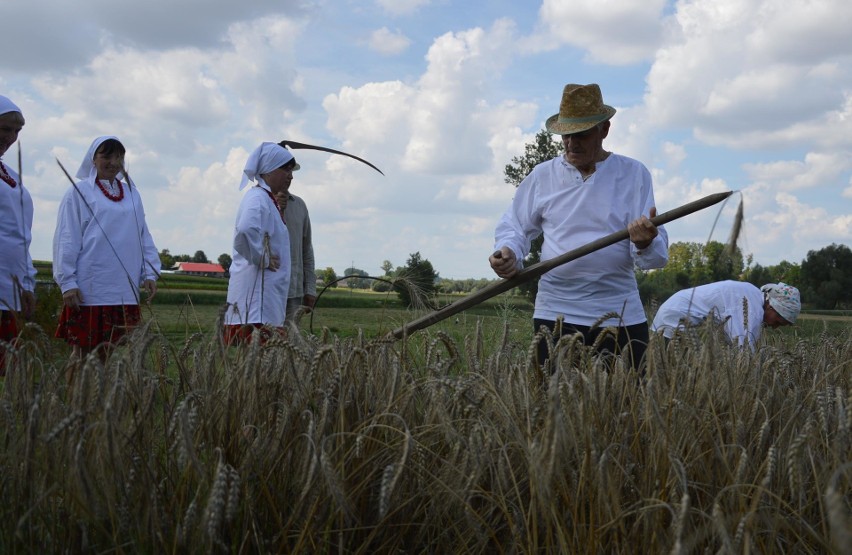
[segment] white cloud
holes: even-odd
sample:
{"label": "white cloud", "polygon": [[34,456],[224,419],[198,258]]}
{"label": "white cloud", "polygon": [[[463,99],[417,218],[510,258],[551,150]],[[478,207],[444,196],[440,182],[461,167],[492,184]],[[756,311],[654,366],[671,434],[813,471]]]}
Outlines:
{"label": "white cloud", "polygon": [[660,40],[662,11],[666,4],[666,0],[648,0],[641,2],[630,0],[611,0],[604,2],[597,0],[575,0],[568,2],[561,0],[544,0],[539,11],[539,29],[526,41],[526,47],[535,50],[549,50],[565,44],[571,45],[586,51],[590,61],[616,65],[633,63],[650,58]]}
{"label": "white cloud", "polygon": [[410,15],[421,7],[429,5],[432,0],[376,0],[376,4],[388,12],[394,15]]}
{"label": "white cloud", "polygon": [[[645,101],[649,120],[656,125],[691,125],[698,138],[709,143],[737,147],[783,146],[802,137],[790,131],[809,132],[801,126],[816,120],[828,120],[831,113],[848,108],[848,92],[852,86],[852,75],[840,69],[839,63],[852,60],[852,43],[834,39],[852,16],[852,4],[841,0],[826,0],[815,10],[813,2],[802,0],[780,3],[773,0],[682,0],[676,4],[676,13],[668,21],[668,39],[658,51],[648,77],[648,88]],[[806,40],[800,30],[790,35],[789,28],[793,17],[799,16],[809,29],[826,28],[826,34],[811,32]],[[842,135],[840,125],[820,129],[823,135]],[[791,48],[807,54],[791,56]]]}
{"label": "white cloud", "polygon": [[395,32],[391,31],[385,26],[371,33],[369,44],[370,49],[387,56],[396,55],[405,51],[411,43],[411,40],[399,31]]}
{"label": "white cloud", "polygon": [[83,2],[67,2],[63,0],[33,0],[28,2],[0,2],[0,21],[4,21],[4,40],[15,45],[15,55],[0,58],[0,69],[33,70],[68,68],[82,64],[111,44],[123,44],[138,50],[169,50],[187,47],[216,48],[233,22],[257,19],[275,12],[280,12],[291,19],[305,14],[305,4],[300,0],[253,0],[249,9],[242,3],[225,0],[199,0],[176,2],[172,0],[151,0],[144,2],[115,2],[111,0],[87,0]]}
{"label": "white cloud", "polygon": [[817,187],[836,181],[838,177],[852,168],[852,156],[848,153],[837,152],[828,154],[820,153],[808,153],[803,161],[779,161],[763,164],[745,164],[744,169],[752,180],[758,183],[765,183],[784,192]]}

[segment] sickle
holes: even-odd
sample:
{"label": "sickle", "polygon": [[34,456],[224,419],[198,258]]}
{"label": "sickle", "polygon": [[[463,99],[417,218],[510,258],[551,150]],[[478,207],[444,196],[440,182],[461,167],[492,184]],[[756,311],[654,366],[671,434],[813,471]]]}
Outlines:
{"label": "sickle", "polygon": [[369,166],[377,171],[381,174],[384,175],[380,169],[371,163],[357,156],[337,150],[326,147],[312,145],[288,140],[284,140],[278,143],[281,146],[285,148],[300,149],[309,149],[322,151],[346,156],[359,161]]}

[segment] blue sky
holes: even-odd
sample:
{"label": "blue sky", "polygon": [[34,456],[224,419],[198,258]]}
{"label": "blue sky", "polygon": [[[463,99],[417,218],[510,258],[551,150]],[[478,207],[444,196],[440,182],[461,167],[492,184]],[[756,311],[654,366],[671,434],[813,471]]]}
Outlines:
{"label": "blue sky", "polygon": [[[557,110],[564,84],[599,82],[606,102],[619,109],[604,148],[642,160],[653,173],[659,212],[723,189],[743,191],[746,218],[741,247],[761,265],[801,261],[809,251],[835,243],[852,244],[852,42],[847,38],[852,4],[844,0],[644,0],[543,0],[539,2],[452,0],[245,0],[150,0],[146,2],[33,0],[0,3],[5,57],[0,58],[0,91],[22,106],[27,122],[21,136],[24,180],[36,202],[32,255],[49,260],[58,202],[69,185],[54,161],[57,157],[73,173],[94,136],[116,134],[128,149],[128,166],[142,194],[156,247],[190,255],[201,248],[211,259],[230,249],[240,173],[248,153],[262,141],[288,139],[326,145],[358,154],[382,168],[385,177],[349,159],[302,151],[291,191],[305,199],[311,211],[317,265],[341,271],[352,265],[377,276],[385,259],[400,267],[414,251],[429,259],[444,278],[493,277],[487,262],[495,225],[515,191],[503,181],[503,169]],[[671,241],[726,240],[736,206],[725,206],[713,231],[717,209],[668,225]],[[3,161],[16,165],[16,147],[10,148]]]}

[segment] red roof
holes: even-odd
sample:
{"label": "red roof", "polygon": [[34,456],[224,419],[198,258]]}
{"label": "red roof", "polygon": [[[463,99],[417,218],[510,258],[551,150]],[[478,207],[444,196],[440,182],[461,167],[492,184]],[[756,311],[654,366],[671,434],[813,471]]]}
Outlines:
{"label": "red roof", "polygon": [[177,271],[207,273],[224,273],[225,271],[220,264],[184,262],[177,262]]}

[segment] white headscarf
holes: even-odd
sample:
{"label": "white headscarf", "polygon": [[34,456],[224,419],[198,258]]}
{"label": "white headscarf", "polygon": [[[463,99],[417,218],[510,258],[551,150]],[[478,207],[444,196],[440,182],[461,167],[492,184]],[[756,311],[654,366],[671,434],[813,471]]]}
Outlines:
{"label": "white headscarf", "polygon": [[[115,136],[102,136],[97,138],[93,141],[76,174],[77,178],[82,180],[95,179],[97,175],[97,169],[93,162],[97,150],[101,144],[110,139],[113,139],[119,142],[121,141]],[[116,177],[116,179],[123,179],[123,173],[119,172]]]}
{"label": "white headscarf", "polygon": [[[261,176],[274,170],[279,168],[295,158],[290,151],[275,143],[264,142],[251,153],[246,163],[240,185],[239,189],[241,190],[245,188],[249,181],[257,181],[258,184],[265,184]],[[298,163],[293,169],[299,169]]]}
{"label": "white headscarf", "polygon": [[23,115],[21,109],[8,98],[8,97],[0,95],[0,115],[2,115],[11,112],[17,112]]}

